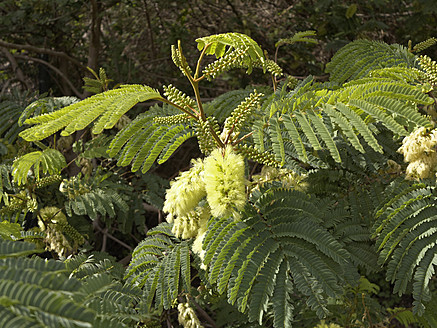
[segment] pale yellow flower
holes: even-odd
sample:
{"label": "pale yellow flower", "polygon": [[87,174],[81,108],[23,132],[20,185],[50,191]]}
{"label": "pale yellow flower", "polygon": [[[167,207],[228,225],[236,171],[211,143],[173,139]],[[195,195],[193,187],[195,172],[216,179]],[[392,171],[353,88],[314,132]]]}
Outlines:
{"label": "pale yellow flower", "polygon": [[189,170],[181,173],[180,176],[170,183],[170,189],[167,190],[166,197],[164,204],[163,211],[169,213],[166,220],[171,223],[175,217],[183,217],[189,215],[189,213],[195,209],[201,199],[206,196],[205,186],[203,180],[203,163],[201,159],[192,160],[193,167]]}
{"label": "pale yellow flower", "polygon": [[437,130],[433,130],[428,133],[425,127],[420,127],[408,136],[404,138],[402,146],[397,150],[404,155],[404,161],[409,163],[406,171],[407,179],[418,179],[431,177],[436,173],[437,159],[436,149],[437,143]]}
{"label": "pale yellow flower", "polygon": [[205,159],[204,164],[204,179],[208,203],[211,209],[211,215],[218,217],[235,214],[244,207],[246,201],[245,188],[245,180],[244,173],[245,167],[243,157],[234,153],[229,145],[226,149],[217,149],[212,152],[210,156]]}
{"label": "pale yellow flower", "polygon": [[185,328],[202,328],[203,326],[201,325],[199,320],[195,312],[189,304],[190,303],[179,303],[178,306],[178,320],[181,325]]}
{"label": "pale yellow flower", "polygon": [[174,217],[172,232],[179,238],[187,239],[194,238],[198,235],[200,231],[204,232],[206,229],[207,223],[210,216],[209,206],[205,205],[204,206],[200,206],[189,212],[186,216],[178,217]]}

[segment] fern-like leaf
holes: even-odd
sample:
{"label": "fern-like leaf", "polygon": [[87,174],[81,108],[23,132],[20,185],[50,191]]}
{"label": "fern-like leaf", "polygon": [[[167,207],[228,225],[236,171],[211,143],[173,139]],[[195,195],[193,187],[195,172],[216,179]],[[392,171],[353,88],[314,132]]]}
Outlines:
{"label": "fern-like leaf", "polygon": [[254,40],[245,34],[237,33],[226,33],[222,34],[213,35],[196,39],[198,45],[198,49],[202,50],[206,47],[205,54],[214,55],[218,58],[222,57],[225,53],[227,47],[234,49],[243,50],[247,49],[247,54],[243,56],[242,61],[248,68],[248,72],[250,73],[255,61],[260,60],[263,64],[265,59],[262,50]]}
{"label": "fern-like leaf", "polygon": [[109,151],[110,156],[118,156],[118,160],[117,164],[121,166],[126,166],[132,163],[132,171],[136,171],[141,168],[142,173],[147,172],[157,158],[159,158],[159,163],[165,162],[178,147],[186,140],[193,136],[193,132],[188,126],[183,124],[167,125],[155,123],[152,116],[148,113],[140,115],[127,126],[119,132],[110,144]]}
{"label": "fern-like leaf", "polygon": [[[210,222],[203,244],[206,251],[204,262],[208,267],[210,281],[217,282],[218,290],[222,292],[228,288],[228,301],[232,304],[236,303],[240,311],[244,311],[248,306],[250,319],[260,321],[271,303],[275,314],[274,327],[290,327],[291,317],[292,301],[289,295],[291,286],[295,285],[298,290],[309,297],[308,304],[322,316],[326,313],[326,295],[334,296],[341,290],[342,268],[348,261],[348,254],[329,232],[320,225],[321,211],[315,207],[310,199],[297,191],[273,189],[256,200],[254,209],[247,208],[242,222],[226,219],[215,219]],[[301,279],[310,279],[313,286],[309,289],[300,283]],[[310,300],[311,297],[318,300],[318,304]],[[318,285],[315,289],[314,280]]]}
{"label": "fern-like leaf", "polygon": [[[434,273],[437,233],[435,226],[437,218],[435,187],[422,184],[412,184],[404,183],[393,189],[396,185],[389,186],[387,194],[389,199],[382,203],[381,208],[377,213],[378,221],[375,227],[375,234],[380,252],[380,263],[388,262],[387,278],[394,283],[394,292],[401,294],[405,292],[409,283],[413,281],[414,312],[420,315],[425,311],[424,303],[430,300],[429,282]],[[390,194],[390,190],[397,190],[397,195]]]}
{"label": "fern-like leaf", "polygon": [[295,33],[291,38],[280,39],[280,40],[276,42],[275,47],[280,47],[281,45],[288,44],[293,44],[298,42],[311,43],[316,44],[319,42],[315,39],[311,37],[317,36],[316,35],[316,31],[312,31],[311,30],[307,31],[303,31]]}
{"label": "fern-like leaf", "polygon": [[348,44],[339,50],[328,64],[325,71],[330,74],[330,80],[341,84],[350,79],[355,79],[363,77],[372,70],[377,68],[403,65],[409,67],[414,67],[414,55],[410,53],[407,49],[398,45],[389,45],[383,42],[364,40],[358,40]]}
{"label": "fern-like leaf", "polygon": [[137,85],[123,85],[118,89],[110,90],[93,96],[79,102],[70,105],[54,112],[27,119],[25,124],[38,124],[20,133],[21,138],[30,141],[41,140],[64,128],[60,135],[67,136],[86,127],[97,119],[92,132],[96,134],[102,133],[103,129],[110,129],[116,124],[120,117],[138,103],[152,99],[161,100],[163,99],[157,91],[147,86]]}
{"label": "fern-like leaf", "polygon": [[48,173],[51,175],[55,175],[59,174],[62,169],[66,166],[66,161],[64,156],[58,150],[49,148],[42,151],[37,151],[29,153],[19,158],[14,161],[13,166],[12,174],[14,178],[18,185],[26,184],[29,172],[33,167],[33,173],[38,181],[40,178],[40,168],[44,174]]}
{"label": "fern-like leaf", "polygon": [[155,309],[169,309],[174,305],[174,301],[182,290],[188,291],[191,287],[190,276],[189,244],[187,241],[179,242],[172,233],[168,224],[162,224],[148,232],[149,236],[138,245],[133,252],[132,256],[132,260],[126,271],[127,282],[134,286],[143,287],[146,300],[146,306],[149,310],[154,302]]}

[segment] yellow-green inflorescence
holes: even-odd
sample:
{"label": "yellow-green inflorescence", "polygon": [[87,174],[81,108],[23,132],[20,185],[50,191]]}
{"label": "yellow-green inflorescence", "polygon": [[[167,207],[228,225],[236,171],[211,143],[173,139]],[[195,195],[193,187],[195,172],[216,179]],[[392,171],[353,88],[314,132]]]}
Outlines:
{"label": "yellow-green inflorescence", "polygon": [[191,306],[187,303],[179,303],[178,306],[178,320],[181,325],[185,328],[201,328],[203,327],[200,322],[195,312]]}
{"label": "yellow-green inflorescence", "polygon": [[431,178],[435,175],[437,166],[437,155],[436,151],[437,141],[437,130],[427,131],[425,127],[420,127],[408,136],[404,138],[402,146],[397,150],[404,155],[404,161],[409,163],[409,164],[406,170],[407,178],[412,179]]}
{"label": "yellow-green inflorescence", "polygon": [[205,234],[208,220],[211,215],[216,217],[231,216],[238,217],[238,212],[244,207],[246,199],[245,185],[246,180],[244,174],[245,166],[243,157],[235,153],[231,147],[227,146],[226,148],[216,149],[203,161],[199,159],[193,160],[191,169],[182,173],[175,180],[170,183],[170,188],[167,192],[163,210],[168,213],[167,221],[173,224],[173,233],[179,238],[195,238],[193,250],[202,256],[202,240]]}
{"label": "yellow-green inflorescence", "polygon": [[211,209],[211,214],[216,217],[234,215],[243,208],[246,200],[244,171],[245,169],[244,160],[242,156],[234,153],[229,145],[225,150],[217,149],[212,152],[210,156],[205,159],[204,166],[205,166],[204,175],[208,203]]}

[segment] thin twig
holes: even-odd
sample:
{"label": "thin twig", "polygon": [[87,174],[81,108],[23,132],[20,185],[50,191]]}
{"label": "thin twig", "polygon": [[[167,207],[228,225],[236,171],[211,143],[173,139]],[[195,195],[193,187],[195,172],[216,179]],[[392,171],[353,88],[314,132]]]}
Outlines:
{"label": "thin twig", "polygon": [[51,49],[41,48],[30,45],[24,45],[11,43],[0,40],[0,46],[3,47],[11,49],[15,49],[26,50],[32,52],[51,55],[54,56],[63,58],[69,61],[75,65],[86,71],[87,71],[87,67],[81,63],[81,62],[76,59],[69,56],[66,53],[52,50]]}
{"label": "thin twig", "polygon": [[192,297],[190,300],[190,302],[194,304],[197,310],[201,315],[201,316],[205,318],[208,323],[214,328],[218,327],[217,326],[215,322],[208,314],[203,308],[201,308],[199,304],[198,305]]}
{"label": "thin twig", "polygon": [[127,244],[115,237],[107,231],[107,229],[106,227],[104,231],[100,226],[99,227],[98,221],[94,226],[97,230],[103,234],[103,236],[106,236],[119,244],[124,247],[131,251],[133,248]]}
{"label": "thin twig", "polygon": [[67,77],[64,73],[54,66],[46,61],[43,60],[38,58],[31,57],[24,55],[14,55],[15,58],[23,59],[40,63],[45,65],[55,72],[63,79],[64,79],[69,86],[78,98],[84,99],[84,95],[77,90],[77,89]]}

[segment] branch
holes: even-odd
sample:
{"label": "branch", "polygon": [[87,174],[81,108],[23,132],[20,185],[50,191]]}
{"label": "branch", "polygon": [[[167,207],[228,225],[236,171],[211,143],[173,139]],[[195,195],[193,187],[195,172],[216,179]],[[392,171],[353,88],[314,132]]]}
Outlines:
{"label": "branch", "polygon": [[132,247],[115,237],[111,234],[108,232],[108,228],[106,228],[102,229],[99,224],[98,220],[94,220],[93,223],[93,227],[101,233],[103,233],[102,234],[104,238],[104,243],[106,237],[111,239],[116,242],[130,251],[134,250],[133,249]]}
{"label": "branch", "polygon": [[66,53],[52,50],[44,48],[40,48],[35,46],[29,45],[23,45],[11,43],[1,40],[0,41],[0,46],[5,48],[22,50],[26,50],[32,52],[41,53],[63,58],[69,61],[75,65],[81,68],[82,70],[87,71],[87,67],[81,63],[81,62],[76,59],[69,56]]}
{"label": "branch", "polygon": [[74,85],[72,83],[66,76],[66,75],[57,68],[51,64],[41,59],[27,56],[25,55],[14,55],[15,58],[23,59],[36,62],[43,64],[47,66],[55,72],[62,78],[63,78],[70,87],[77,97],[83,99],[84,95],[78,91]]}
{"label": "branch", "polygon": [[11,65],[13,71],[16,75],[18,80],[23,82],[27,89],[30,89],[30,86],[26,83],[25,79],[24,74],[20,67],[19,67],[15,58],[11,53],[11,52],[4,48],[3,47],[2,51],[9,61]]}

